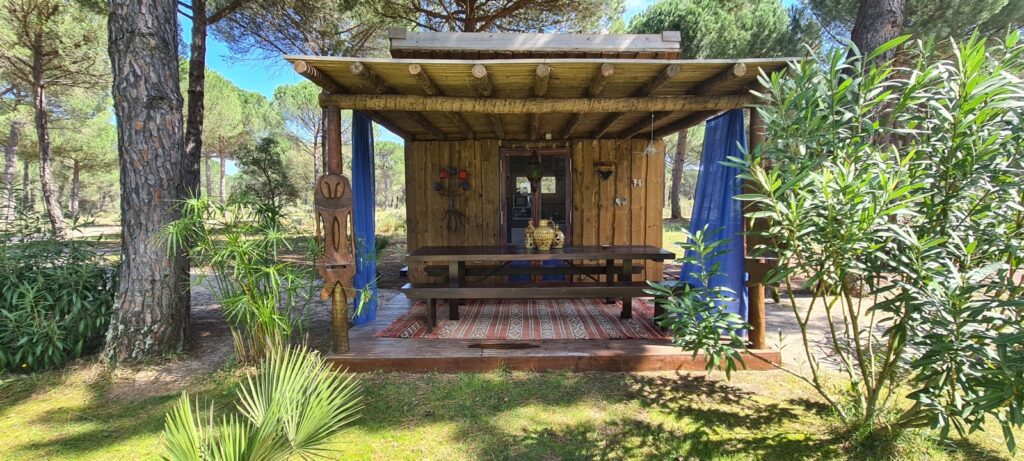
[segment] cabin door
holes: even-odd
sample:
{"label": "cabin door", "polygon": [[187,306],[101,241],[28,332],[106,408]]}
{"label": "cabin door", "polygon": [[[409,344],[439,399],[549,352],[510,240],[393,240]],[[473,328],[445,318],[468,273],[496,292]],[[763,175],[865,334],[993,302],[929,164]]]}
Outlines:
{"label": "cabin door", "polygon": [[568,148],[546,148],[542,149],[501,149],[501,188],[503,196],[502,207],[502,236],[504,243],[519,246],[523,245],[524,231],[531,219],[536,227],[539,219],[547,219],[555,222],[566,235],[566,244],[571,244],[571,196],[571,156]]}

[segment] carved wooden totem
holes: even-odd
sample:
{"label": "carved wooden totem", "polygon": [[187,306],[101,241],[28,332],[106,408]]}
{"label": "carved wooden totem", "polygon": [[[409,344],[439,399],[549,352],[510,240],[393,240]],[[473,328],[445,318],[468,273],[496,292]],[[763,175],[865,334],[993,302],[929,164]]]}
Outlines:
{"label": "carved wooden totem", "polygon": [[315,206],[317,218],[321,223],[324,234],[324,252],[319,266],[320,272],[324,280],[324,287],[321,293],[321,298],[326,299],[331,296],[335,288],[339,286],[345,291],[352,288],[352,281],[356,271],[356,263],[353,226],[353,193],[349,179],[342,175],[328,174],[321,177],[318,182],[315,194]]}

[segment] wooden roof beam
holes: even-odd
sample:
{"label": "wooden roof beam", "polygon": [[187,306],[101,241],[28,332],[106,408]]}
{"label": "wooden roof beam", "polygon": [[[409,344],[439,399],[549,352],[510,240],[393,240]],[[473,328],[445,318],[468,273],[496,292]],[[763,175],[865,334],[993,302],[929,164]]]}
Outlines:
{"label": "wooden roof beam", "polygon": [[472,67],[471,73],[474,79],[475,88],[478,94],[482,97],[490,97],[493,92],[493,84],[490,78],[487,70],[485,66],[481,64],[477,64]]}
{"label": "wooden roof beam", "polygon": [[414,78],[419,86],[426,94],[431,96],[439,94],[439,90],[426,72],[420,64],[410,64],[408,67],[410,73]]}
{"label": "wooden roof beam", "polygon": [[424,130],[427,131],[440,140],[446,139],[447,137],[443,131],[439,129],[431,123],[419,112],[405,112],[405,114],[409,119],[412,122]]}
{"label": "wooden roof beam", "polygon": [[329,93],[342,93],[344,92],[340,85],[327,75],[321,72],[316,68],[307,62],[300,60],[296,60],[293,64],[293,68],[296,72],[309,80],[324,90]]}
{"label": "wooden roof beam", "polygon": [[[477,93],[481,98],[487,98],[492,96],[494,91],[494,87],[487,70],[482,64],[477,64],[472,67],[471,72],[475,82],[474,86]],[[496,115],[492,113],[488,113],[484,115],[489,126],[498,138],[505,138],[505,133],[500,118]]]}
{"label": "wooden roof beam", "polygon": [[574,129],[578,125],[582,118],[582,113],[575,113],[567,122],[563,128],[562,135],[562,139],[569,139]]}
{"label": "wooden roof beam", "polygon": [[405,140],[413,139],[413,136],[406,130],[400,127],[390,119],[384,117],[381,113],[373,111],[360,111],[366,116],[376,123],[387,129]]}
{"label": "wooden roof beam", "polygon": [[609,63],[603,63],[593,76],[588,87],[588,94],[592,97],[597,97],[604,89],[614,74],[614,65]]}
{"label": "wooden roof beam", "polygon": [[655,138],[661,138],[699,124],[712,117],[723,112],[723,110],[707,110],[697,112],[655,130],[654,135]]}
{"label": "wooden roof beam", "polygon": [[745,63],[736,63],[723,71],[708,79],[700,83],[690,90],[688,94],[699,95],[713,94],[724,85],[742,78],[746,73],[747,69]]}
{"label": "wooden roof beam", "polygon": [[[681,67],[677,64],[670,64],[663,69],[634,93],[634,97],[648,97],[655,91],[664,86],[666,83],[679,74]],[[593,138],[599,139],[626,114],[618,113],[606,117],[598,127],[593,134]]]}
{"label": "wooden roof beam", "polygon": [[661,120],[673,114],[673,112],[656,112],[653,120],[649,117],[645,117],[643,118],[633,125],[620,132],[617,138],[622,139],[626,139],[634,137],[641,133],[652,131],[652,127]]}
{"label": "wooden roof beam", "polygon": [[683,112],[707,110],[723,110],[744,107],[754,103],[755,97],[747,94],[710,96],[639,97],[615,98],[561,98],[557,99],[535,98],[526,99],[512,98],[484,98],[410,95],[398,94],[322,94],[321,101],[344,109],[381,111],[452,112],[495,114],[565,113],[586,113],[653,112],[662,111]]}
{"label": "wooden roof beam", "polygon": [[350,72],[372,88],[378,93],[383,94],[392,92],[389,84],[382,78],[370,69],[362,62],[355,62],[350,65]]}
{"label": "wooden roof beam", "polygon": [[540,64],[536,67],[533,92],[534,97],[542,97],[547,93],[551,70],[551,66],[544,64]]}
{"label": "wooden roof beam", "polygon": [[[408,65],[408,70],[422,90],[428,95],[438,95],[442,93],[420,64],[415,64]],[[462,116],[458,112],[445,113],[449,119],[463,134],[468,139],[475,139],[475,134]]]}
{"label": "wooden roof beam", "polygon": [[[615,68],[613,64],[609,63],[604,63],[598,69],[592,77],[588,86],[588,95],[593,98],[599,96],[606,86],[614,74]],[[575,113],[567,122],[562,131],[562,139],[569,139],[573,131],[582,119],[582,113]]]}

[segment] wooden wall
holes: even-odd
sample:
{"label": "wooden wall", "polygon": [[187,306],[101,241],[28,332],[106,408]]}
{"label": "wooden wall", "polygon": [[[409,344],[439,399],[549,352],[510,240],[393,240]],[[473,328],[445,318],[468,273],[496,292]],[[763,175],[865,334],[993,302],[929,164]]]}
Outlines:
{"label": "wooden wall", "polygon": [[[500,213],[501,207],[499,142],[495,140],[474,141],[407,141],[405,150],[408,251],[427,245],[500,245]],[[664,144],[657,140],[658,154],[647,156],[642,154],[648,142],[644,140],[587,140],[573,142],[571,146],[573,171],[572,186],[573,221],[572,242],[577,245],[625,244],[662,246],[662,209],[664,205]],[[442,217],[448,200],[432,189],[441,168],[448,166],[467,170],[471,187],[464,196],[456,199],[456,207],[466,215],[466,225],[461,231],[453,233],[446,230]],[[615,162],[615,173],[607,180],[599,179],[594,162]],[[643,277],[649,280],[661,280],[662,264],[649,262]],[[409,277],[414,283],[428,280],[419,266],[410,265]],[[624,197],[627,201],[624,207],[615,207],[615,197]],[[632,187],[633,178],[642,180],[641,187]]]}

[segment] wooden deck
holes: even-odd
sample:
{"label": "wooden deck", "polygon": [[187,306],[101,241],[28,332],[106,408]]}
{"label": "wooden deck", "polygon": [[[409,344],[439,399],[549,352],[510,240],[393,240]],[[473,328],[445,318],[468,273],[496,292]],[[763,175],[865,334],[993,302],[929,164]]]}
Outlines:
{"label": "wooden deck", "polygon": [[[378,308],[377,319],[371,323],[352,328],[350,332],[350,352],[343,354],[331,354],[326,357],[336,366],[356,372],[387,371],[402,372],[479,372],[500,369],[532,371],[560,370],[585,371],[703,371],[706,362],[702,354],[695,357],[663,340],[573,340],[505,341],[439,339],[409,339],[379,338],[375,335],[408,310],[413,302],[400,293]],[[769,370],[772,366],[759,358],[745,356],[744,360],[749,370]],[[779,351],[763,350],[753,352],[762,358],[777,363],[782,360]]]}

